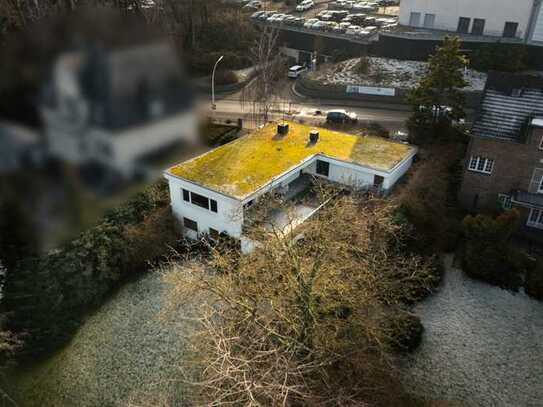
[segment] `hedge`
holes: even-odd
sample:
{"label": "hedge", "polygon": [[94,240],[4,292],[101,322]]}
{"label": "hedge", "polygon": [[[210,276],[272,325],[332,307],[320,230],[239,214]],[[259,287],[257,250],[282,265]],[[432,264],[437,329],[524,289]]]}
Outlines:
{"label": "hedge", "polygon": [[87,230],[60,249],[41,257],[22,259],[12,270],[8,270],[4,289],[3,308],[9,317],[7,328],[23,336],[25,343],[21,355],[40,355],[57,348],[71,337],[88,312],[100,305],[121,282],[148,269],[150,262],[161,257],[178,241],[179,232],[176,221],[170,213],[167,184],[160,182],[106,215],[100,224]]}

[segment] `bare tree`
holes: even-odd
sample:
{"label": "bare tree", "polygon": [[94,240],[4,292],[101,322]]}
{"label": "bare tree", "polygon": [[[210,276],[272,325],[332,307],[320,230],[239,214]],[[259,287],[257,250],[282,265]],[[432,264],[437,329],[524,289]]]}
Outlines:
{"label": "bare tree", "polygon": [[172,307],[184,299],[202,297],[202,314],[198,320],[201,328],[193,340],[195,358],[190,365],[198,367],[197,374],[185,379],[191,385],[193,401],[200,405],[366,405],[401,405],[405,400],[401,387],[390,372],[389,349],[393,339],[389,319],[392,308],[408,298],[413,289],[426,286],[433,270],[430,260],[402,253],[402,239],[405,229],[393,221],[393,205],[377,200],[364,201],[353,195],[331,198],[318,215],[287,235],[271,234],[253,254],[237,257],[229,250],[214,248],[210,259],[186,262],[182,272],[171,274],[170,281],[176,288],[171,299]]}
{"label": "bare tree", "polygon": [[279,52],[277,42],[279,34],[278,30],[272,27],[265,27],[261,32],[259,38],[251,50],[251,57],[252,63],[256,70],[256,74],[251,84],[242,91],[242,103],[249,103],[251,107],[253,119],[257,124],[265,123],[270,119],[270,115],[273,105],[276,101],[277,82],[281,77],[284,72],[284,61]]}

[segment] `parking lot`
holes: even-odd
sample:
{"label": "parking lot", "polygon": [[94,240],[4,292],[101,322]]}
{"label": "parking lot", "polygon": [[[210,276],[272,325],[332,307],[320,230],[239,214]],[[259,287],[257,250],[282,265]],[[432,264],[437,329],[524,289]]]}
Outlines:
{"label": "parking lot", "polygon": [[297,31],[304,31],[329,36],[345,38],[353,41],[368,41],[381,31],[391,30],[397,27],[398,20],[396,15],[387,13],[387,9],[398,9],[390,5],[393,0],[380,0],[380,2],[357,2],[350,0],[341,0],[316,3],[312,0],[303,0],[296,6],[295,11],[287,12],[279,12],[274,10],[258,11],[253,13],[251,17],[255,22]]}

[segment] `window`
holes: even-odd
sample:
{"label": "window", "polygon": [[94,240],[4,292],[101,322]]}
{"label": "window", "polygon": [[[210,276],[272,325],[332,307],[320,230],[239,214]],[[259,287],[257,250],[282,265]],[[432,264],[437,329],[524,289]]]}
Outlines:
{"label": "window", "polygon": [[486,20],[477,18],[473,20],[473,24],[471,33],[475,35],[483,35],[485,26],[485,21]]}
{"label": "window", "polygon": [[506,22],[504,27],[503,36],[503,37],[508,38],[515,38],[517,34],[518,27],[518,23],[514,22]]}
{"label": "window", "polygon": [[216,213],[217,213],[217,202],[215,200],[211,199],[210,200],[210,210]]}
{"label": "window", "polygon": [[543,229],[543,210],[532,208],[529,215],[527,222],[527,226],[536,228],[541,229]]}
{"label": "window", "polygon": [[183,223],[184,227],[193,231],[198,232],[198,227],[197,222],[194,221],[188,218],[184,217],[183,219]]}
{"label": "window", "polygon": [[318,160],[317,161],[317,166],[316,170],[317,174],[322,175],[328,177],[329,175],[329,163],[324,161]]}
{"label": "window", "polygon": [[470,171],[479,172],[487,174],[491,174],[493,170],[494,160],[492,159],[476,156],[471,156],[468,168]]}
{"label": "window", "polygon": [[410,14],[410,18],[409,25],[412,26],[416,27],[420,26],[421,13],[417,12],[411,12]]}
{"label": "window", "polygon": [[538,187],[537,193],[543,193],[543,177],[541,177]]}
{"label": "window", "polygon": [[210,199],[202,195],[183,189],[183,200],[189,202],[193,204],[201,207],[205,209],[210,210],[216,213],[218,212],[217,200]]}
{"label": "window", "polygon": [[435,14],[425,14],[424,21],[424,27],[427,28],[434,28],[435,20]]}
{"label": "window", "polygon": [[469,29],[471,20],[470,18],[462,17],[460,17],[459,20],[457,30],[458,33],[465,33],[465,34],[469,33]]}
{"label": "window", "polygon": [[502,209],[507,210],[511,209],[512,207],[511,196],[506,194],[499,194],[498,197],[498,201]]}
{"label": "window", "polygon": [[384,182],[384,177],[378,175],[374,175],[374,179],[373,183],[374,187],[381,188]]}
{"label": "window", "polygon": [[219,238],[219,233],[216,229],[212,228],[209,228],[209,237],[214,240],[218,240]]}
{"label": "window", "polygon": [[539,150],[543,150],[543,137],[542,137],[539,144]]}
{"label": "window", "polygon": [[196,193],[192,192],[191,193],[191,202],[195,205],[199,206],[206,209],[209,209],[209,199],[206,197]]}

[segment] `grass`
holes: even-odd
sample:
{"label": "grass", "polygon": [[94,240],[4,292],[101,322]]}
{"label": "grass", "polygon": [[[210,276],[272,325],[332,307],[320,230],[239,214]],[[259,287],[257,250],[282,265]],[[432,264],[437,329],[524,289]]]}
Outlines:
{"label": "grass", "polygon": [[412,148],[406,145],[392,142],[378,137],[358,136],[320,128],[319,142],[313,144],[309,143],[309,132],[313,127],[288,121],[291,131],[285,136],[277,135],[276,124],[272,123],[253,133],[186,162],[170,168],[172,174],[226,194],[241,199],[246,197],[283,173],[298,166],[304,161],[318,154],[383,171],[389,171],[410,154]]}
{"label": "grass", "polygon": [[186,396],[186,388],[180,381],[182,360],[187,356],[186,335],[191,332],[191,324],[182,317],[192,315],[191,305],[170,310],[167,304],[174,288],[163,279],[178,270],[168,270],[163,273],[153,272],[125,286],[100,309],[86,320],[72,340],[61,350],[46,360],[30,365],[22,366],[7,373],[9,392],[21,406],[35,407],[48,406],[100,406],[131,405],[182,405]]}

